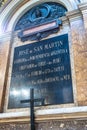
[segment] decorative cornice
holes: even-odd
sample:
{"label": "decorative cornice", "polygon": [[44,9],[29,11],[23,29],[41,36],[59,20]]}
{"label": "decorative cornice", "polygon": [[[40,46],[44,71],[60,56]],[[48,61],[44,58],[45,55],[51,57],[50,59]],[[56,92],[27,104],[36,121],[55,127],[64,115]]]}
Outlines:
{"label": "decorative cornice", "polygon": [[7,0],[3,3],[5,4],[1,4],[3,5],[0,7],[0,13],[1,13],[12,0]]}
{"label": "decorative cornice", "polygon": [[[22,16],[22,12],[24,13],[28,10],[32,8],[34,6],[44,2],[43,0],[39,1],[41,0],[20,0],[22,1],[18,0],[12,0],[6,7],[2,12],[0,15],[1,19],[2,18],[0,22],[0,28],[4,29],[4,31],[12,31],[12,30],[14,27],[19,18]],[[72,2],[70,2],[70,0],[65,1],[63,0],[57,0],[59,1],[53,0],[53,1],[54,2],[60,3],[61,4],[65,6],[68,10],[69,11],[74,10],[72,9],[77,9],[77,6],[75,2],[74,1],[74,6]],[[48,0],[45,0],[46,3],[47,1],[48,3]],[[53,2],[50,0],[49,1],[50,3],[50,1]]]}
{"label": "decorative cornice", "polygon": [[77,10],[76,10],[66,13],[66,15],[70,21],[74,21],[82,18],[82,15],[79,9]]}
{"label": "decorative cornice", "polygon": [[82,3],[78,5],[80,10],[80,11],[87,10],[87,2],[83,3]]}

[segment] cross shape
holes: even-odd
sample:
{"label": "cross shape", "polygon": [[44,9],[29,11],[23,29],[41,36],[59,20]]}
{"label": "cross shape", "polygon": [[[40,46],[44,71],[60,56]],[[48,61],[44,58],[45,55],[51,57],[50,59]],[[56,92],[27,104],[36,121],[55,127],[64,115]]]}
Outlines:
{"label": "cross shape", "polygon": [[22,100],[21,99],[21,103],[29,103],[30,101],[30,118],[31,126],[31,130],[35,130],[35,122],[34,118],[35,120],[34,113],[34,102],[42,102],[42,105],[44,105],[44,99],[42,98],[34,99],[34,89],[32,89],[34,88],[30,89],[30,99]]}

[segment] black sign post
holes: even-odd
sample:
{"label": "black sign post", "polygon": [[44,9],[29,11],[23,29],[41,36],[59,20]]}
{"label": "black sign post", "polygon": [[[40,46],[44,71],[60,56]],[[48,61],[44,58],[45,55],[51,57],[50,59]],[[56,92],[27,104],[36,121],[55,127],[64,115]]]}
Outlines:
{"label": "black sign post", "polygon": [[30,101],[30,120],[31,126],[31,130],[35,130],[35,122],[34,117],[35,119],[34,112],[34,102],[40,102],[38,101],[42,102],[42,106],[44,103],[44,99],[39,98],[41,99],[34,99],[34,89],[30,89],[30,99],[25,100],[21,100],[21,103],[29,103]]}

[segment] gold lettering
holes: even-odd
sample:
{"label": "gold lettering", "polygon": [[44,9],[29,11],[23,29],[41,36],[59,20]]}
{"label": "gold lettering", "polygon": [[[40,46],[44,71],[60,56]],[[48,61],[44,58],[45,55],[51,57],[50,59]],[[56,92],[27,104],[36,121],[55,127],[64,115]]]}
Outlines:
{"label": "gold lettering", "polygon": [[56,63],[60,63],[60,58],[57,58],[53,59],[53,64]]}
{"label": "gold lettering", "polygon": [[27,50],[19,51],[19,56],[21,56],[29,54],[29,49],[25,49]]}
{"label": "gold lettering", "polygon": [[37,52],[43,50],[43,46],[38,46],[40,47],[34,47],[34,51]]}
{"label": "gold lettering", "polygon": [[39,62],[38,65],[39,66],[45,66],[46,65],[46,61],[41,61],[43,62]]}
{"label": "gold lettering", "polygon": [[69,80],[70,79],[70,75],[68,74],[67,74],[63,76],[64,80]]}
{"label": "gold lettering", "polygon": [[59,49],[61,50],[56,50],[55,52],[55,50],[51,52],[51,56],[53,56],[61,54],[67,53],[67,49]]}
{"label": "gold lettering", "polygon": [[57,47],[55,48],[60,47],[63,45],[63,41],[55,41],[57,42],[53,42],[49,44],[46,44],[44,47],[45,50],[48,49],[54,48]]}

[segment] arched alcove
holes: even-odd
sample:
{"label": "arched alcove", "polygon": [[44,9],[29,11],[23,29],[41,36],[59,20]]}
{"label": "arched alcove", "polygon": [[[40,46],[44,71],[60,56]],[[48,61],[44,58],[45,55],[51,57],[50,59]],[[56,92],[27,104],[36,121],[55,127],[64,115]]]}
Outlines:
{"label": "arched alcove", "polygon": [[[40,1],[41,0],[38,0],[34,1],[36,0],[28,1],[26,0],[24,4],[23,5],[23,0],[19,1],[21,0],[17,0],[15,1],[11,1],[3,11],[0,16],[2,18],[0,22],[0,28],[2,28],[3,32],[5,32],[12,31],[16,24],[20,18],[24,14],[30,9],[34,6],[38,5],[39,4],[44,3],[44,0]],[[73,0],[74,1],[66,0],[68,1],[61,0],[57,0],[59,1],[54,0],[53,2],[57,2],[58,3],[62,5],[67,8],[68,11],[73,11],[71,10],[77,9],[77,5],[75,1]],[[51,2],[53,1],[49,0],[45,0],[45,2]]]}
{"label": "arched alcove", "polygon": [[[39,21],[39,24],[47,21],[51,21],[55,19],[57,19],[61,17],[66,15],[67,9],[62,5],[58,3],[54,2],[46,2],[35,6],[26,12],[19,20],[16,25],[14,29],[15,31],[23,29],[33,25],[37,25]],[[36,14],[37,13],[39,14]],[[36,16],[37,15],[39,16]]]}

